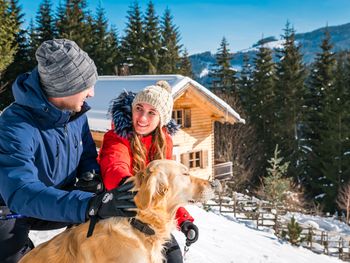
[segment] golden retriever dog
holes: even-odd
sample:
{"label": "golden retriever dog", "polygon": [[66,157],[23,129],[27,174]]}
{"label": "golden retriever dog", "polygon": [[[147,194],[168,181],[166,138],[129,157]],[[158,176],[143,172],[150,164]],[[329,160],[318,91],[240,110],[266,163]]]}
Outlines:
{"label": "golden retriever dog", "polygon": [[21,263],[33,262],[38,263],[93,263],[115,262],[122,263],[163,263],[163,252],[164,244],[171,238],[171,233],[176,227],[175,213],[178,207],[193,201],[204,201],[213,197],[212,184],[208,181],[190,176],[186,166],[171,160],[157,160],[150,163],[145,172],[132,177],[127,180],[133,180],[138,194],[134,197],[137,208],[137,214],[136,218],[155,231],[153,235],[145,234],[130,224],[131,220],[127,218],[114,217],[99,221],[96,225],[92,236],[87,238],[89,222],[84,223],[66,230],[52,239],[36,247],[22,258]]}

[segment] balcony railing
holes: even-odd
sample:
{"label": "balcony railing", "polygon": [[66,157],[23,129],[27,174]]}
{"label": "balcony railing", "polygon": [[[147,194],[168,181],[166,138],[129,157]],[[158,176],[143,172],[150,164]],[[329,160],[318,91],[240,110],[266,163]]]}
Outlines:
{"label": "balcony railing", "polygon": [[214,179],[222,180],[226,180],[232,178],[233,173],[232,170],[232,162],[224,162],[226,163],[221,163],[214,165]]}

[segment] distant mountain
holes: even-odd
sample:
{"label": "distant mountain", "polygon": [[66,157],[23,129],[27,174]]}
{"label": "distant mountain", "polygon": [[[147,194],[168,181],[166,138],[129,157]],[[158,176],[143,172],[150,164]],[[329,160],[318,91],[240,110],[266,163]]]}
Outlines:
{"label": "distant mountain", "polygon": [[[301,49],[303,56],[304,62],[308,64],[312,63],[317,53],[320,52],[320,45],[324,37],[325,27],[309,32],[296,34],[295,38],[297,43],[301,45]],[[192,55],[189,57],[192,63],[192,68],[195,75],[195,79],[206,86],[210,83],[210,79],[208,76],[209,69],[216,63],[215,55],[208,51],[201,53]],[[234,53],[231,62],[232,66],[238,70],[242,68],[244,54],[248,54],[250,58],[254,57],[258,49],[262,44],[274,50],[282,47],[283,41],[273,36],[270,36],[258,41],[249,48],[239,51]],[[349,50],[350,44],[350,23],[337,26],[329,26],[328,30],[331,36],[331,42],[334,46],[333,51],[336,52],[347,50]]]}

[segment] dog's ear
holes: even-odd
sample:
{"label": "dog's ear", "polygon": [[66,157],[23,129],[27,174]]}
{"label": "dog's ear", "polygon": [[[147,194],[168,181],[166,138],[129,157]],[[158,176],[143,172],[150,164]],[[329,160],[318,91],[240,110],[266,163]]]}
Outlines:
{"label": "dog's ear", "polygon": [[146,209],[151,205],[152,201],[157,202],[164,197],[168,190],[168,180],[167,176],[164,172],[159,169],[146,169],[146,173],[145,179],[142,183],[137,198],[137,202],[141,209]]}

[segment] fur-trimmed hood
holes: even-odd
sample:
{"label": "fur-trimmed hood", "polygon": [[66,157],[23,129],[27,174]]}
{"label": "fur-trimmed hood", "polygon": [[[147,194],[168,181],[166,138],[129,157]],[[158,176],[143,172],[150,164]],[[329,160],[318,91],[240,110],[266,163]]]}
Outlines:
{"label": "fur-trimmed hood", "polygon": [[[127,138],[131,136],[133,132],[132,125],[132,103],[136,95],[136,93],[124,91],[117,97],[111,101],[110,106],[107,112],[111,115],[115,133],[123,138]],[[170,135],[174,135],[181,127],[174,121],[176,120],[171,119],[170,122],[165,125],[167,131]]]}

